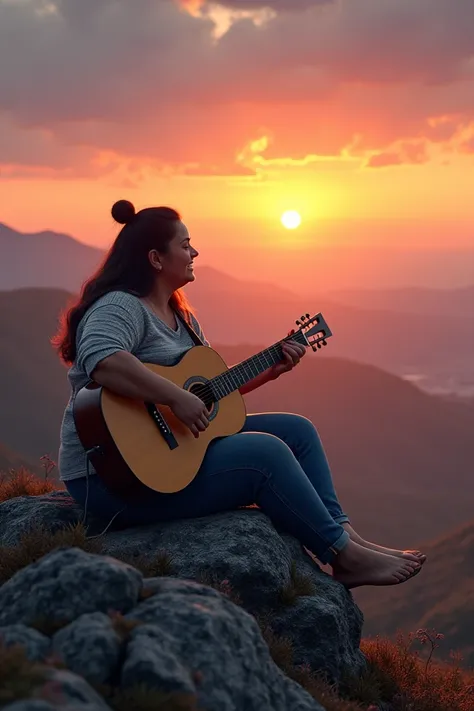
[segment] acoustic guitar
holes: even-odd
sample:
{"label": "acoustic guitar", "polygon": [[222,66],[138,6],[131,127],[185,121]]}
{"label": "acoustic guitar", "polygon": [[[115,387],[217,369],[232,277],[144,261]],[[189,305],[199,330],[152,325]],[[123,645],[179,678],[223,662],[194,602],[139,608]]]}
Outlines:
{"label": "acoustic guitar", "polygon": [[296,322],[298,329],[283,339],[240,363],[229,368],[219,354],[207,345],[197,345],[188,350],[175,366],[144,365],[155,373],[190,391],[203,401],[210,413],[208,427],[195,438],[189,429],[173,413],[169,407],[151,402],[144,402],[121,396],[93,381],[77,392],[73,408],[73,414],[79,438],[91,463],[110,491],[127,500],[143,493],[143,485],[158,492],[169,493],[180,491],[188,485],[196,476],[210,442],[216,438],[237,433],[242,429],[246,418],[246,406],[238,389],[282,359],[281,343],[292,339],[316,352],[332,334],[321,313],[310,318],[309,313]]}

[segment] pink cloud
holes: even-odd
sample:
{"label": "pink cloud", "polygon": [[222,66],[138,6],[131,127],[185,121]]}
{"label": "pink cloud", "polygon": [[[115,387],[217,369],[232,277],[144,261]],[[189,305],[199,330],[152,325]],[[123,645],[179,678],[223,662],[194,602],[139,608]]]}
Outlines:
{"label": "pink cloud", "polygon": [[385,151],[371,156],[367,162],[367,167],[374,168],[379,168],[404,164],[418,165],[426,163],[428,159],[427,145],[425,141],[415,141],[413,142],[404,142],[392,150]]}
{"label": "pink cloud", "polygon": [[[474,119],[474,3],[454,3],[448,0],[342,0],[338,3],[298,0],[226,0],[225,4],[236,9],[250,9],[264,5],[277,11],[274,18],[259,28],[249,19],[238,20],[217,44],[212,38],[213,23],[208,17],[192,17],[171,0],[144,0],[135,4],[125,0],[60,0],[48,3],[38,0],[5,4],[0,0],[0,121],[8,115],[12,139],[0,141],[0,163],[46,165],[60,170],[95,171],[97,152],[106,151],[122,160],[147,160],[154,169],[186,170],[215,175],[241,171],[235,161],[239,149],[265,130],[275,136],[267,158],[335,153],[359,136],[359,149],[395,155],[390,146],[398,140],[412,146],[425,137],[440,142],[451,140],[462,123]],[[403,161],[419,162],[423,157],[406,147]]]}

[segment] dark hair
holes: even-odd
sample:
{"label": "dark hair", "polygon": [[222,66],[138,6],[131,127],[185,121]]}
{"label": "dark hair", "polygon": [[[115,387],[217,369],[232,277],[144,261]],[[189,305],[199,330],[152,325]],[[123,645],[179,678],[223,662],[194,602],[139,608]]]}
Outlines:
{"label": "dark hair", "polygon": [[[116,290],[126,291],[140,297],[146,296],[150,293],[156,276],[156,272],[148,259],[148,252],[154,248],[164,254],[176,232],[176,223],[182,220],[178,212],[168,207],[159,207],[147,208],[136,213],[133,204],[125,200],[120,200],[113,205],[111,213],[116,222],[124,225],[97,271],[84,284],[79,297],[61,314],[59,331],[51,341],[56,348],[62,360],[69,365],[73,363],[76,357],[76,336],[79,323],[90,306],[101,297],[109,292]],[[171,297],[170,304],[188,320],[192,309],[182,290],[176,290]]]}

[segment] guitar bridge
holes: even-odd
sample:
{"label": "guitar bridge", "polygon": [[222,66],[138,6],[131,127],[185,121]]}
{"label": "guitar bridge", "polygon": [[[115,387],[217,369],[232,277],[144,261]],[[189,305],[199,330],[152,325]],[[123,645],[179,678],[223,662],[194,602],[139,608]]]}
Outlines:
{"label": "guitar bridge", "polygon": [[155,424],[158,430],[168,445],[171,451],[179,446],[177,441],[163,416],[155,403],[146,402],[145,405],[148,412]]}

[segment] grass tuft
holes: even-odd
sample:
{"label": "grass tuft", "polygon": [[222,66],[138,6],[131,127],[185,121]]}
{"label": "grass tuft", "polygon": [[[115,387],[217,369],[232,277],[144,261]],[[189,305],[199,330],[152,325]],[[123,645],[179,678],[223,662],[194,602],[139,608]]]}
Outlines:
{"label": "grass tuft", "polygon": [[199,583],[213,588],[230,599],[235,604],[242,607],[242,599],[238,592],[235,591],[228,579],[222,579],[217,574],[212,571],[207,569],[202,569],[194,578],[194,580]]}
{"label": "grass tuft", "polygon": [[151,556],[147,556],[143,554],[138,555],[117,553],[113,556],[139,570],[143,574],[144,578],[173,576],[173,559],[171,555],[165,551],[157,551]]}
{"label": "grass tuft", "polygon": [[49,531],[41,526],[33,527],[21,535],[17,545],[9,546],[0,546],[0,585],[8,580],[20,570],[37,561],[49,552],[62,547],[77,547],[91,553],[102,553],[102,544],[96,539],[88,540],[86,530],[81,523],[67,525],[63,528],[54,532]]}
{"label": "grass tuft", "polygon": [[43,480],[23,468],[6,473],[0,473],[0,503],[15,498],[23,496],[35,496],[47,494],[58,489],[58,484],[51,480]]}
{"label": "grass tuft", "polygon": [[295,604],[299,597],[304,596],[311,596],[316,594],[316,588],[310,576],[298,571],[296,561],[292,560],[290,570],[290,581],[280,590],[280,603],[286,606],[291,606]]}

